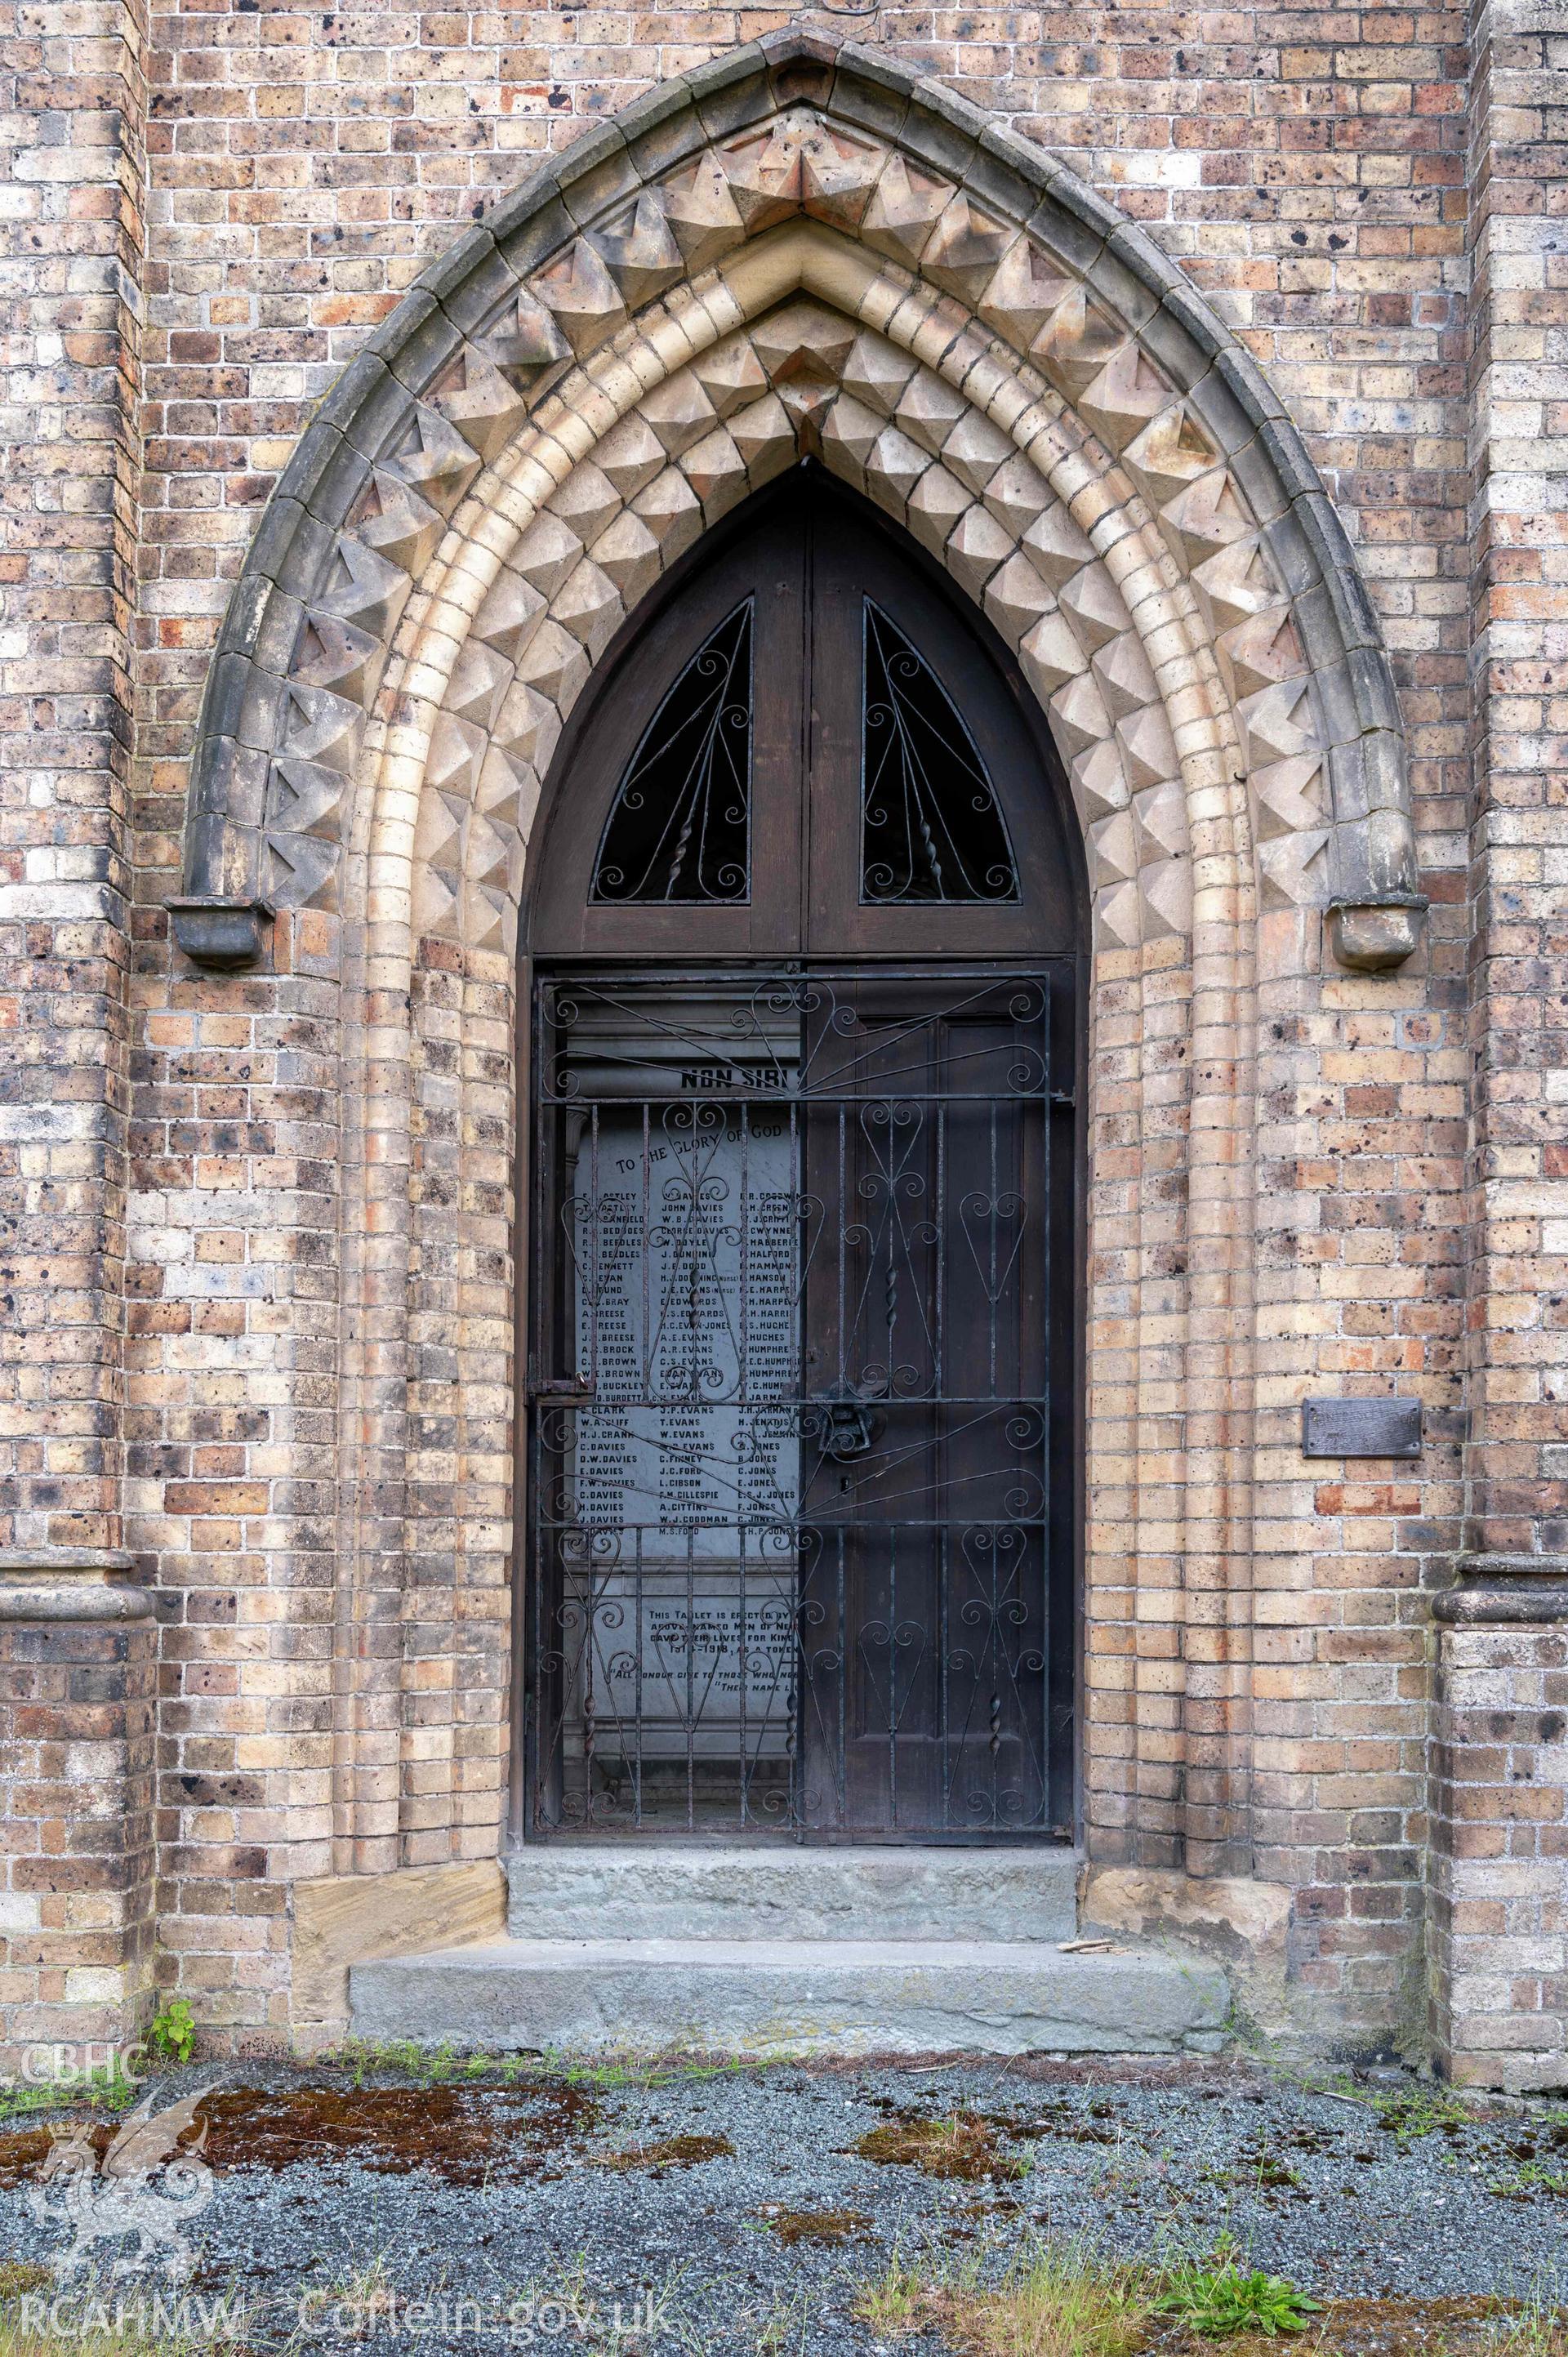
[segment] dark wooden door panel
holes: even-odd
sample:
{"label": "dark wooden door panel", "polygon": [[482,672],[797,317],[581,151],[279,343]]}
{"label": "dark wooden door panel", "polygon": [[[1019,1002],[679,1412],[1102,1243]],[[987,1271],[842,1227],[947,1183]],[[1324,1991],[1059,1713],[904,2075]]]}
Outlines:
{"label": "dark wooden door panel", "polygon": [[[523,1663],[530,1830],[920,1842],[1064,1837],[1071,1830],[1079,1490],[1078,1149],[1085,877],[1065,783],[1042,723],[1005,651],[903,536],[808,467],[752,505],[625,635],[557,752],[528,924],[533,1149],[528,1433],[529,1616]],[[701,734],[658,716],[703,713],[702,662],[733,655],[743,600],[749,652],[745,892],[691,888],[723,867],[688,856],[703,802],[665,751]],[[615,842],[674,844],[631,899],[609,894],[607,820],[633,812]],[[639,836],[650,784],[678,799]]]}
{"label": "dark wooden door panel", "polygon": [[[1049,734],[1010,654],[982,619],[961,609],[912,543],[811,468],[801,468],[750,509],[695,569],[677,568],[671,588],[604,659],[605,686],[569,729],[556,757],[529,925],[534,955],[769,957],[803,950],[820,956],[1035,959],[1077,947],[1084,893],[1081,847]],[[703,641],[744,598],[754,600],[750,888],[744,905],[700,907],[594,902],[594,865],[609,808],[651,716]],[[926,899],[875,904],[865,894],[866,601],[931,670],[994,794],[1017,873],[1017,898],[1005,903]],[[940,762],[940,748],[925,744],[915,756],[928,770]],[[928,780],[938,795],[951,788],[940,775]],[[882,771],[892,791],[898,763]]]}
{"label": "dark wooden door panel", "polygon": [[[662,602],[606,660],[607,683],[557,754],[558,788],[550,800],[541,877],[531,912],[531,945],[536,956],[785,955],[802,947],[804,890],[800,849],[801,781],[805,767],[807,544],[798,518],[781,507],[763,511],[753,528],[687,580],[679,596]],[[746,899],[735,905],[604,904],[593,898],[595,866],[617,787],[633,759],[647,725],[683,668],[739,602],[754,600],[750,784],[751,875]]]}
{"label": "dark wooden door panel", "polygon": [[[810,840],[809,942],[827,953],[897,957],[986,956],[1028,958],[1072,946],[1076,934],[1075,865],[1081,856],[1061,823],[1064,802],[1047,784],[1056,759],[1026,687],[994,634],[977,630],[951,598],[868,517],[839,512],[825,500],[817,510],[811,537]],[[865,758],[866,704],[866,607],[868,599],[942,681],[1000,802],[1018,873],[1018,899],[1007,903],[925,899],[870,906],[864,891],[863,815],[869,782]]]}
{"label": "dark wooden door panel", "polygon": [[1070,1818],[1070,1521],[1071,1464],[1053,1292],[1071,1280],[1071,965],[1065,959],[1034,974],[891,969],[575,974],[539,987],[533,1464],[535,1822],[539,1829],[780,1832],[823,1839],[940,1840],[1056,1834]]}

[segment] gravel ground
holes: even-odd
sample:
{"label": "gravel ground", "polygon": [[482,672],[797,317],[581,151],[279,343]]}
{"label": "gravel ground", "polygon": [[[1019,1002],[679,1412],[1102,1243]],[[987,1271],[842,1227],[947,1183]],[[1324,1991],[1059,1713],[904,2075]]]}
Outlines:
{"label": "gravel ground", "polygon": [[[1400,2072],[1339,2081],[1337,2096],[1249,2062],[1087,2065],[966,2060],[561,2076],[532,2066],[510,2083],[424,2085],[393,2072],[242,2064],[224,2069],[206,2153],[214,2172],[188,2233],[198,2259],[192,2291],[242,2297],[251,2346],[329,2346],[360,2338],[466,2357],[505,2348],[845,2357],[883,2346],[854,2312],[857,2293],[897,2255],[973,2259],[998,2268],[1031,2233],[1088,2239],[1129,2256],[1208,2251],[1227,2233],[1259,2264],[1324,2298],[1428,2298],[1498,2292],[1568,2298],[1568,2105],[1466,2106]],[[33,2122],[0,2133],[0,2255],[51,2265],[66,2242],[62,2218],[35,2216],[42,2136]],[[912,2127],[970,2115],[954,2179],[855,2149],[866,2136]],[[154,2088],[156,2104],[188,2098],[219,2074],[196,2067]],[[386,2309],[388,2288],[403,2302],[434,2301],[428,2316]]]}

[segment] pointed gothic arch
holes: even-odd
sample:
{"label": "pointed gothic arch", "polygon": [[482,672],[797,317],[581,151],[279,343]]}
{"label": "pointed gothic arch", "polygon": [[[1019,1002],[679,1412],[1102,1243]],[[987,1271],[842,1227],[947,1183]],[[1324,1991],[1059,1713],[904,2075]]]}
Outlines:
{"label": "pointed gothic arch", "polygon": [[[805,441],[897,511],[1022,641],[1079,777],[1113,936],[1167,923],[1174,886],[1139,881],[1175,826],[1174,804],[1146,827],[1133,815],[1128,776],[1172,783],[1175,759],[1104,752],[1199,701],[1230,708],[1251,788],[1263,902],[1327,910],[1334,952],[1348,963],[1395,963],[1413,947],[1419,912],[1403,749],[1390,673],[1351,550],[1295,431],[1247,355],[1157,249],[1052,158],[872,55],[787,34],[664,85],[565,153],[428,269],[324,402],[274,495],[223,622],[193,759],[182,931],[194,953],[229,905],[334,905],[351,780],[376,754],[377,694],[390,684],[428,705],[444,671],[443,723],[433,723],[423,844],[434,873],[478,890],[506,922],[534,753],[624,612],[693,534]],[[548,596],[544,643],[503,732],[499,666]],[[815,296],[811,313],[747,331],[799,290]],[[521,780],[479,786],[486,755],[496,748]],[[227,938],[253,941],[255,926],[231,913]]]}
{"label": "pointed gothic arch", "polygon": [[[1150,1712],[1111,1664],[1089,1680],[1101,1751],[1089,1781],[1102,1854],[1224,1872],[1247,1867],[1256,1106],[1251,1049],[1267,985],[1283,1006],[1325,955],[1375,971],[1411,955],[1421,924],[1402,739],[1387,661],[1349,544],[1293,426],[1246,353],[1154,245],[1052,158],[875,55],[787,33],[663,85],[553,162],[428,269],[321,404],[271,500],[220,628],[193,754],[178,942],[214,965],[254,962],[273,909],[317,912],[341,930],[340,1641],[348,1717],[333,1775],[355,1862],[407,1864],[432,1855],[431,1768],[412,1803],[381,1778],[398,1703],[416,1724],[434,1596],[449,1601],[452,1668],[489,1717],[446,1760],[450,1854],[473,1855],[469,1796],[500,1749],[511,1527],[507,1509],[514,929],[540,785],[570,711],[627,615],[699,535],[806,451],[885,509],[943,565],[1016,651],[1070,772],[1095,893],[1093,1104],[1090,1183],[1090,1570],[1096,1612],[1136,1656],[1150,1589],[1197,1628],[1174,1702],[1156,1629]],[[352,1633],[425,1618],[406,1655]]]}

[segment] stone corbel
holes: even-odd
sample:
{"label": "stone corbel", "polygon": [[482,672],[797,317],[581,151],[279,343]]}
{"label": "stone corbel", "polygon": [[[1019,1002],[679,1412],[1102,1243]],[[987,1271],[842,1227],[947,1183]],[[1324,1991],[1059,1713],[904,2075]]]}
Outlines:
{"label": "stone corbel", "polygon": [[1337,667],[1325,676],[1337,683],[1355,706],[1351,732],[1332,752],[1330,765],[1337,822],[1326,922],[1327,947],[1336,963],[1349,970],[1374,973],[1396,969],[1412,955],[1421,942],[1429,901],[1419,887],[1418,849],[1411,814],[1407,756],[1385,660],[1369,665],[1365,661]]}
{"label": "stone corbel", "polygon": [[196,964],[215,971],[235,971],[253,966],[261,956],[264,930],[275,912],[263,899],[213,896],[176,899],[167,904],[177,945]]}
{"label": "stone corbel", "polygon": [[1332,900],[1326,910],[1328,947],[1336,963],[1353,971],[1386,972],[1402,964],[1420,945],[1429,901],[1420,893],[1399,891],[1372,898]]}
{"label": "stone corbel", "polygon": [[118,1550],[54,1547],[36,1549],[0,1549],[0,1623],[111,1623],[151,1620],[156,1611],[154,1590],[127,1580],[135,1565],[131,1555]]}
{"label": "stone corbel", "polygon": [[1434,1607],[1434,1619],[1441,1624],[1460,1626],[1489,1623],[1543,1624],[1568,1620],[1568,1557],[1537,1555],[1477,1555],[1459,1559],[1455,1586],[1437,1596]]}

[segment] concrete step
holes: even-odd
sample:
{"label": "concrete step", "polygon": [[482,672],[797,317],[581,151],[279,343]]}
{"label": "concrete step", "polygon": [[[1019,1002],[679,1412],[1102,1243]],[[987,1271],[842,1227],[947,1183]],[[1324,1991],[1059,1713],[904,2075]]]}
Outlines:
{"label": "concrete step", "polygon": [[665,1841],[524,1846],[508,1857],[509,1930],[519,1938],[908,1942],[948,1938],[989,1942],[1056,1941],[1071,1938],[1076,1928],[1076,1885],[1082,1854],[1068,1847],[920,1848],[886,1846],[833,1849],[703,1846]]}
{"label": "concrete step", "polygon": [[490,2050],[756,2053],[987,2051],[1205,2052],[1220,2048],[1230,1996],[1224,1972],[1208,1962],[1147,1947],[1112,1953],[1063,1954],[1053,1944],[965,1940],[505,1939],[418,1956],[360,1964],[349,1971],[352,2032],[369,2040],[407,2039]]}

